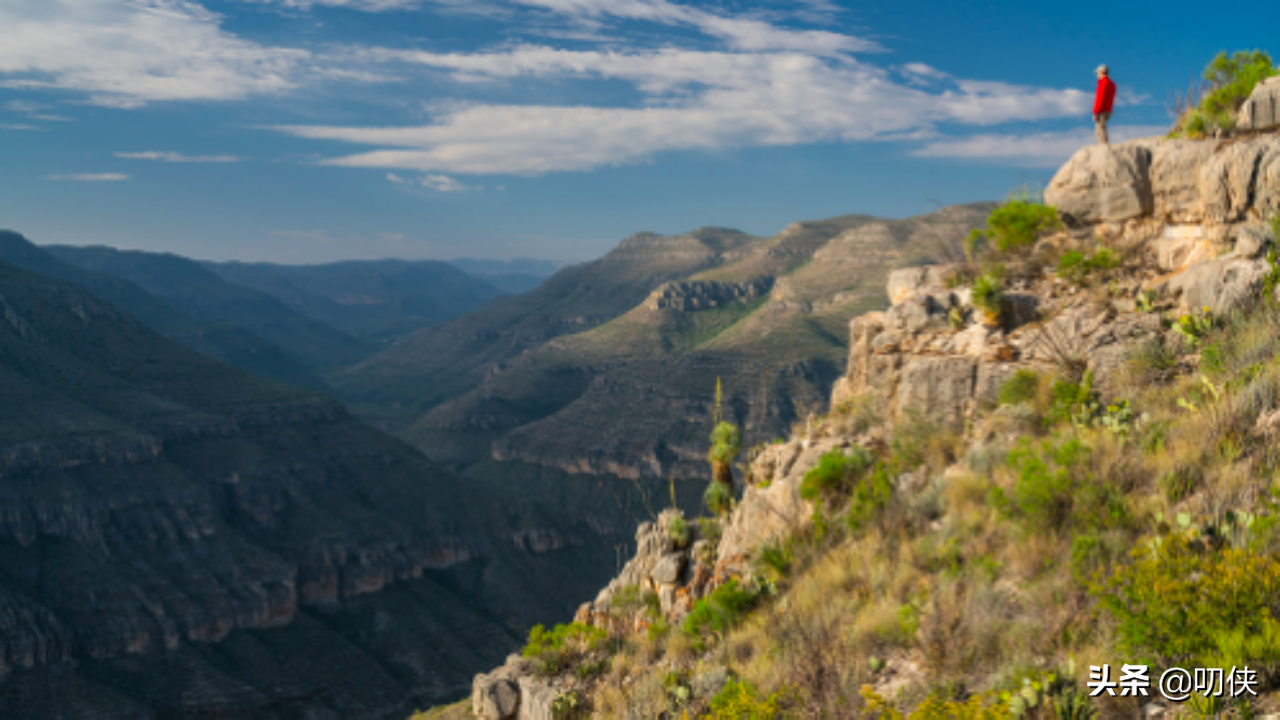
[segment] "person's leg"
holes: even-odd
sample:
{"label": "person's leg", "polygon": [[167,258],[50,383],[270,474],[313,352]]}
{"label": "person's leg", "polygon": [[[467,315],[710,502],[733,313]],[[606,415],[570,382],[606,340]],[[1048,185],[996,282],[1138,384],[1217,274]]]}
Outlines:
{"label": "person's leg", "polygon": [[1095,117],[1096,131],[1096,135],[1099,143],[1105,145],[1109,143],[1107,128],[1107,124],[1111,114],[1109,113],[1101,113]]}

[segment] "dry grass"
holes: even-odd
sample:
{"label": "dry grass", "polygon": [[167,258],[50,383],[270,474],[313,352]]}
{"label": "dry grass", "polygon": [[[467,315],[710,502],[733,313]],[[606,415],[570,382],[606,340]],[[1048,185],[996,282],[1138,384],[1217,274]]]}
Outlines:
{"label": "dry grass", "polygon": [[[673,667],[696,668],[719,664],[767,693],[794,687],[799,695],[788,717],[850,717],[862,706],[858,690],[864,683],[886,689],[909,705],[931,694],[946,698],[995,689],[1019,688],[1023,678],[1064,667],[1072,656],[1081,689],[1090,663],[1124,664],[1105,616],[1097,619],[1090,584],[1124,561],[1138,539],[1187,512],[1195,522],[1220,527],[1227,511],[1254,510],[1271,489],[1277,466],[1272,448],[1251,431],[1256,414],[1280,407],[1280,313],[1257,312],[1228,320],[1204,345],[1222,344],[1219,368],[1203,370],[1218,391],[1209,391],[1198,370],[1160,377],[1133,373],[1120,390],[1146,418],[1124,433],[1060,426],[1047,436],[1026,438],[1033,447],[1053,447],[1074,436],[1090,448],[1067,485],[1079,507],[1110,509],[1071,514],[1057,527],[1039,527],[993,499],[996,487],[1011,494],[1020,478],[997,447],[979,463],[960,438],[916,417],[898,425],[886,451],[904,468],[926,467],[930,478],[905,497],[902,491],[857,533],[837,522],[840,503],[828,504],[831,531],[794,538],[794,567],[777,594],[703,653],[676,630],[663,642],[636,641],[617,659],[597,694],[597,709],[606,717],[655,717],[667,707],[661,677]],[[1187,494],[1172,498],[1162,490],[1160,478],[1181,467],[1194,469],[1196,481]],[[1106,699],[1092,705],[1098,717],[1133,716],[1132,702]],[[847,407],[825,419],[826,432],[850,432],[835,423],[858,414]],[[1048,378],[1031,405],[1048,408]],[[1089,494],[1113,492],[1109,506]],[[969,469],[955,463],[964,454]]]}

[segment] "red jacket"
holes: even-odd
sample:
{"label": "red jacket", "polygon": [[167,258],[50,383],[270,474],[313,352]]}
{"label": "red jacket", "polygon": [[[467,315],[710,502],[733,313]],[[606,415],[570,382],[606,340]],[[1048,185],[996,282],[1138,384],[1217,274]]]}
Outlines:
{"label": "red jacket", "polygon": [[1116,88],[1115,84],[1107,76],[1099,77],[1095,98],[1093,114],[1110,113],[1112,109]]}

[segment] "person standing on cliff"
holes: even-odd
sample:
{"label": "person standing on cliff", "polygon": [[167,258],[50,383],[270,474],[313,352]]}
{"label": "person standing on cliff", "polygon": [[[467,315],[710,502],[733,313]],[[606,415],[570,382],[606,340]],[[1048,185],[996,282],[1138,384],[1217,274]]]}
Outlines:
{"label": "person standing on cliff", "polygon": [[1116,87],[1114,83],[1109,77],[1109,68],[1105,65],[1100,65],[1096,71],[1098,79],[1093,110],[1093,115],[1098,142],[1104,145],[1108,144],[1107,124],[1111,116]]}

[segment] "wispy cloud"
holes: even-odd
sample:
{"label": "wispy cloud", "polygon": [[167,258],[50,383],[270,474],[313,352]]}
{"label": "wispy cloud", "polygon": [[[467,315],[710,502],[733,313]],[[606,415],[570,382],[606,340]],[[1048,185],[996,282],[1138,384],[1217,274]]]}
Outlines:
{"label": "wispy cloud", "polygon": [[178,152],[160,151],[142,151],[140,152],[118,152],[114,155],[119,158],[130,159],[149,160],[170,163],[228,163],[241,162],[247,158],[231,155],[189,156]]}
{"label": "wispy cloud", "polygon": [[408,184],[417,185],[438,192],[460,192],[483,189],[481,188],[467,185],[450,176],[435,174],[428,174],[415,179],[406,177],[393,173],[388,173],[386,176],[389,181],[399,184]]}
{"label": "wispy cloud", "polygon": [[[651,51],[578,52],[539,46],[522,46],[499,52],[440,54],[413,51],[371,50],[371,57],[439,68],[464,81],[534,78],[610,78],[631,82],[646,100],[642,107],[620,107],[489,105],[441,106],[430,125],[409,127],[282,126],[276,129],[301,137],[383,147],[374,151],[324,160],[325,165],[415,170],[430,173],[533,175],[556,171],[581,171],[607,165],[641,161],[663,151],[752,146],[777,146],[829,141],[901,140],[932,134],[940,122],[983,126],[1087,113],[1089,98],[1085,92],[956,79],[921,65],[904,73],[887,70],[848,57],[828,58],[796,52],[723,52],[671,49]],[[910,82],[906,76],[931,78],[928,88]]]}
{"label": "wispy cloud", "polygon": [[884,48],[875,41],[843,34],[824,31],[793,29],[750,17],[724,15],[688,5],[674,3],[667,0],[513,0],[518,4],[542,9],[580,20],[599,20],[609,18],[652,22],[672,26],[692,27],[709,36],[724,40],[734,49],[745,51],[793,50],[826,55],[855,52],[880,52]]}
{"label": "wispy cloud", "polygon": [[381,13],[401,11],[415,11],[427,6],[444,12],[497,17],[509,14],[509,10],[498,4],[497,0],[247,0],[290,10],[310,10],[316,7],[341,8],[372,13]]}
{"label": "wispy cloud", "polygon": [[416,9],[423,4],[423,0],[259,0],[259,2],[269,3],[288,8],[301,9],[308,9],[314,6],[340,7],[369,12],[382,12],[400,10]]}
{"label": "wispy cloud", "polygon": [[296,86],[298,75],[305,72],[310,54],[305,50],[267,47],[237,37],[221,29],[219,16],[190,0],[43,0],[39,2],[0,2],[0,85],[12,88],[52,88],[85,92],[95,104],[118,107],[136,107],[153,101],[238,99],[257,94],[281,92]]}
{"label": "wispy cloud", "polygon": [[5,103],[4,110],[23,115],[28,118],[36,120],[59,122],[69,121],[73,118],[45,112],[51,107],[45,104],[28,101],[13,100]]}
{"label": "wispy cloud", "polygon": [[27,124],[22,124],[0,123],[0,129],[19,131],[42,131],[46,128]]}
{"label": "wispy cloud", "polygon": [[93,182],[101,182],[122,181],[127,180],[131,177],[127,174],[115,173],[81,173],[77,174],[58,174],[45,176],[45,180],[62,181]]}
{"label": "wispy cloud", "polygon": [[[960,138],[936,140],[913,152],[915,156],[926,157],[961,158],[1032,167],[1057,168],[1083,146],[1097,142],[1093,130],[1089,128],[1069,131],[1023,134],[983,134]],[[1166,126],[1145,126],[1116,126],[1109,129],[1110,141],[1117,142],[1164,134],[1169,130]]]}

